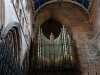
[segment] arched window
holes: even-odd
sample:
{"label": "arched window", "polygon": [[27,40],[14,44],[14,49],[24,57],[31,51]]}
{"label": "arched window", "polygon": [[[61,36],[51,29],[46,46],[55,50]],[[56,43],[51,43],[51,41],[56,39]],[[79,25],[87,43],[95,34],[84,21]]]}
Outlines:
{"label": "arched window", "polygon": [[12,55],[16,62],[20,63],[21,52],[20,49],[20,42],[19,35],[18,28],[13,27],[13,28],[10,29],[4,38],[6,46],[12,49],[10,50],[12,51],[9,51]]}

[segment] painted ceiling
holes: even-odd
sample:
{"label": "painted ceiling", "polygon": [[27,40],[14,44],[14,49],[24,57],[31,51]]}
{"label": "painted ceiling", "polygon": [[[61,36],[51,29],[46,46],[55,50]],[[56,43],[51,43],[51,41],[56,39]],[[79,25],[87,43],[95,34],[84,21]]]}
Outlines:
{"label": "painted ceiling", "polygon": [[[45,3],[51,0],[34,0],[35,5],[35,9],[36,11],[39,7],[40,6]],[[74,0],[77,2],[81,4],[87,9],[88,9],[89,4],[89,0]]]}

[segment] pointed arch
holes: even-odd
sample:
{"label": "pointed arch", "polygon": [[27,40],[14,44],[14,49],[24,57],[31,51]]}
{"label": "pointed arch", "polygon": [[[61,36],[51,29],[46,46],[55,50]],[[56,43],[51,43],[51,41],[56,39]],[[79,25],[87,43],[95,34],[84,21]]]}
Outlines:
{"label": "pointed arch", "polygon": [[8,24],[8,26],[3,30],[2,37],[4,41],[4,42],[8,47],[12,48],[11,52],[12,52],[14,58],[16,59],[14,60],[21,64],[21,32],[19,23],[15,22],[11,22],[13,23]]}

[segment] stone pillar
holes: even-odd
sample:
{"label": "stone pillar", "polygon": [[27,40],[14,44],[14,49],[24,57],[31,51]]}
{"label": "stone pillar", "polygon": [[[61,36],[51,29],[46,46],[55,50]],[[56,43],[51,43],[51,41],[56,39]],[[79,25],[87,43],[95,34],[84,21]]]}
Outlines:
{"label": "stone pillar", "polygon": [[0,0],[0,28],[1,30],[1,26],[4,25],[4,0]]}
{"label": "stone pillar", "polygon": [[51,56],[50,63],[51,61],[50,66],[52,66],[53,67],[55,63],[55,58],[54,45],[54,36],[51,32],[50,39],[50,46]]}

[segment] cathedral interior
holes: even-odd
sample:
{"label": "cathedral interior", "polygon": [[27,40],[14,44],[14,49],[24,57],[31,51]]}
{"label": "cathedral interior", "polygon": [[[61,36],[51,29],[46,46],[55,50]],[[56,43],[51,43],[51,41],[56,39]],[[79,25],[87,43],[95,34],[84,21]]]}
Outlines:
{"label": "cathedral interior", "polygon": [[100,75],[100,39],[100,0],[0,0],[0,75]]}

